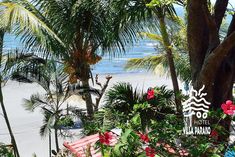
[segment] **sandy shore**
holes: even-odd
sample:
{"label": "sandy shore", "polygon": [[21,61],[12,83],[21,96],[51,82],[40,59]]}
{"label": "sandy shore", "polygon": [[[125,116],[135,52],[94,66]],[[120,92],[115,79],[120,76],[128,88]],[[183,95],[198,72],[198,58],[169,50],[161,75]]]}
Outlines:
{"label": "sandy shore", "polygon": [[[31,157],[33,153],[37,153],[37,157],[48,157],[48,137],[41,138],[39,134],[39,129],[42,123],[42,116],[39,110],[33,113],[29,113],[28,111],[25,111],[21,104],[24,97],[25,98],[29,98],[31,94],[38,93],[44,93],[43,89],[39,86],[35,84],[26,84],[10,81],[3,89],[5,103],[9,118],[14,132],[21,156],[24,157]],[[141,90],[142,88],[146,89],[150,87],[158,86],[162,85],[166,85],[170,88],[172,88],[171,81],[167,78],[145,73],[129,74],[118,74],[112,75],[113,77],[110,82],[109,87],[110,87],[117,82],[129,82],[135,86],[138,86]],[[2,115],[0,115],[0,125],[1,123],[0,132],[0,142],[6,143],[10,143],[8,132]],[[105,82],[104,75],[100,76],[100,82]],[[65,140],[60,138],[61,147],[63,147],[61,143]],[[65,139],[68,141],[73,141],[73,139]],[[85,107],[83,105],[79,107]],[[54,149],[54,145],[51,147]],[[1,109],[0,113],[2,113]]]}

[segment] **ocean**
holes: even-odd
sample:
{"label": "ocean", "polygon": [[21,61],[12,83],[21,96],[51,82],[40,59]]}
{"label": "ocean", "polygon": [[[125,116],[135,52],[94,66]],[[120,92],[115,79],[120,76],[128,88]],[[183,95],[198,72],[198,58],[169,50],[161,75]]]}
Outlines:
{"label": "ocean", "polygon": [[[145,56],[152,55],[156,53],[155,46],[156,42],[149,40],[145,39],[141,39],[133,45],[126,46],[126,50],[125,54],[116,55],[119,57],[111,57],[107,55],[103,56],[101,61],[97,64],[91,67],[94,74],[117,74],[130,73],[136,73],[144,71],[142,70],[125,71],[124,67],[128,59],[135,58],[141,58]],[[6,34],[5,38],[4,39],[4,51],[6,51],[22,47],[22,46],[18,37],[17,39],[16,37],[9,34]]]}

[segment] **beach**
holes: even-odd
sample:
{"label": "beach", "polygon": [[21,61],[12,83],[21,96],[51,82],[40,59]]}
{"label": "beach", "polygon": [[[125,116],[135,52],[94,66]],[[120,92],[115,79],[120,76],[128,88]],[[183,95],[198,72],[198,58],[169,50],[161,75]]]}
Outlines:
{"label": "beach", "polygon": [[[39,109],[32,113],[24,110],[22,106],[23,98],[29,98],[33,94],[37,93],[41,94],[44,93],[43,89],[39,85],[35,84],[30,84],[20,83],[13,81],[9,81],[4,87],[3,89],[5,106],[8,113],[9,119],[13,129],[19,149],[19,151],[22,157],[32,157],[33,152],[39,157],[48,157],[48,137],[41,138],[39,134],[39,129],[42,124],[42,116]],[[112,74],[113,77],[110,81],[109,88],[113,85],[118,82],[130,82],[135,88],[136,86],[141,90],[146,90],[150,87],[165,85],[169,88],[172,88],[171,81],[164,76],[160,76],[154,75],[150,73],[124,73],[122,74]],[[8,132],[2,114],[0,117],[0,124],[2,124],[0,130],[0,141],[4,143],[9,144],[10,140]],[[60,147],[63,148],[62,141],[74,141],[80,137],[74,137],[74,139],[60,139]],[[99,76],[100,83],[105,82],[105,76],[107,76],[103,74]],[[54,145],[53,134],[52,137],[52,149],[55,149]],[[84,108],[86,104],[78,102],[82,105],[78,107]]]}

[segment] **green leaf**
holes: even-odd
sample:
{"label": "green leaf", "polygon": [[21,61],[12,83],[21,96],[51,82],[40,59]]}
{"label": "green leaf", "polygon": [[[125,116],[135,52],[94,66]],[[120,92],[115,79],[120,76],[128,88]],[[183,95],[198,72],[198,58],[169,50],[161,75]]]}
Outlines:
{"label": "green leaf", "polygon": [[223,119],[224,119],[228,116],[225,114],[224,114],[220,117]]}
{"label": "green leaf", "polygon": [[113,152],[115,156],[122,156],[121,150],[120,150],[122,146],[126,145],[122,143],[117,143],[119,144],[116,144],[113,150],[115,150]]}
{"label": "green leaf", "polygon": [[135,124],[133,125],[137,126],[141,125],[141,121],[140,114],[136,114],[131,120],[132,124]]}
{"label": "green leaf", "polygon": [[123,143],[127,143],[128,140],[127,139],[130,134],[131,134],[132,130],[130,129],[126,129],[122,136],[121,135],[121,140]]}

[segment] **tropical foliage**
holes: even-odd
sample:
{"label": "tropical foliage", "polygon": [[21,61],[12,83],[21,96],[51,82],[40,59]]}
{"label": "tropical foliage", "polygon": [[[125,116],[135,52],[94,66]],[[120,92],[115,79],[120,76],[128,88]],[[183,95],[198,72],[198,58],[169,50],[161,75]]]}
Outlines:
{"label": "tropical foliage", "polygon": [[[223,31],[222,22],[228,10],[228,1],[216,0],[214,7],[210,1],[187,0],[103,0],[49,0],[2,0],[0,4],[0,102],[6,124],[10,135],[13,148],[12,150],[0,144],[0,156],[20,157],[3,99],[2,85],[10,78],[21,82],[36,83],[44,89],[44,94],[34,94],[28,99],[24,99],[24,108],[32,112],[39,108],[43,115],[43,123],[40,129],[40,136],[50,135],[54,129],[56,151],[55,154],[59,152],[58,133],[64,128],[73,127],[74,123],[73,119],[75,115],[80,117],[84,126],[83,134],[88,135],[99,133],[100,141],[96,144],[103,156],[148,157],[169,156],[224,156],[234,156],[235,152],[234,144],[227,143],[227,139],[230,134],[229,127],[233,128],[229,123],[234,120],[235,106],[232,101],[225,101],[232,98],[232,91],[234,80],[234,29],[235,16],[233,12],[228,12],[233,15],[229,28]],[[165,86],[150,88],[146,91],[135,88],[129,83],[117,83],[106,92],[111,76],[106,76],[106,84],[101,84],[98,79],[98,75],[93,79],[92,67],[100,62],[104,54],[108,53],[110,57],[125,54],[125,46],[133,44],[139,36],[149,38],[157,42],[155,54],[142,58],[131,59],[126,65],[126,69],[145,69],[156,72],[160,70],[171,77],[174,90],[170,90]],[[201,85],[206,85],[207,98],[213,105],[214,110],[210,109],[209,116],[211,127],[211,134],[207,136],[187,136],[183,133],[184,118],[181,111],[181,102],[186,97],[179,91],[178,78],[187,83],[192,82],[195,89],[199,89]],[[11,53],[3,52],[4,42],[4,37],[6,33],[14,34],[19,38],[23,45],[21,49]],[[67,105],[67,100],[74,94],[81,97],[86,103],[86,114],[77,108]],[[109,146],[111,138],[108,133],[112,128],[120,128],[122,133],[115,146]],[[178,18],[175,9],[175,4],[187,6],[186,22]],[[104,106],[98,108],[104,95]],[[101,89],[92,88],[90,84],[100,86]]]}
{"label": "tropical foliage", "polygon": [[[163,118],[166,113],[175,113],[174,102],[174,93],[170,90],[169,90],[164,86],[154,88],[155,94],[156,96],[148,100],[148,93],[139,94],[137,91],[137,87],[135,90],[129,83],[118,83],[108,90],[105,97],[105,102],[106,104],[104,108],[95,114],[93,121],[83,121],[84,127],[84,134],[91,134],[99,131],[99,128],[102,128],[102,130],[108,130],[120,126],[125,125],[126,122],[131,119],[139,119],[142,123],[142,129],[148,126],[149,121]],[[138,112],[138,118],[136,117]]]}
{"label": "tropical foliage", "polygon": [[[175,18],[175,20],[173,21],[168,21],[168,31],[170,36],[171,48],[173,52],[175,64],[176,72],[179,79],[188,83],[191,79],[191,72],[189,63],[189,59],[187,53],[188,53],[186,35],[186,30],[185,25],[180,18]],[[161,36],[161,35],[151,33],[143,32],[139,34],[143,39],[147,38],[156,42],[156,47],[155,49],[156,51],[154,55],[143,57],[145,58],[133,58],[128,61],[125,67],[127,70],[142,69],[153,72],[157,74],[165,75],[166,73],[169,77],[170,76],[169,65],[167,59],[166,53],[163,44],[163,40]]]}
{"label": "tropical foliage", "polygon": [[6,157],[14,157],[13,151],[11,147],[9,146],[7,146],[2,143],[0,143],[0,155]]}
{"label": "tropical foliage", "polygon": [[[86,1],[79,3],[75,1],[63,1],[59,2],[55,1],[43,1],[39,0],[32,3],[28,1],[5,1],[1,2],[1,26],[3,37],[5,32],[13,33],[17,36],[20,37],[26,51],[43,52],[43,56],[47,57],[47,56],[52,54],[58,57],[58,60],[64,64],[64,71],[70,76],[69,82],[72,84],[77,82],[77,80],[81,81],[84,87],[83,88],[89,88],[89,79],[92,78],[90,66],[98,62],[101,58],[98,53],[102,54],[105,51],[113,52],[114,49],[124,50],[124,43],[131,42],[124,38],[127,36],[119,37],[120,31],[132,38],[136,35],[125,25],[129,22],[118,18],[121,16],[116,16],[117,19],[113,19],[113,14],[117,14],[113,10],[109,9],[109,5],[105,5],[99,1],[92,2]],[[93,104],[89,90],[85,90],[84,96],[87,106],[87,112],[91,117],[93,113]],[[119,8],[115,6],[115,11],[119,10]],[[134,23],[136,20],[130,20]]]}
{"label": "tropical foliage", "polygon": [[[212,130],[210,135],[199,136],[189,136],[182,134],[184,125],[183,116],[174,114],[174,104],[173,107],[170,100],[167,104],[170,94],[172,97],[172,91],[167,91],[164,86],[159,88],[150,88],[145,95],[145,102],[136,104],[133,107],[132,111],[125,118],[121,120],[121,123],[117,121],[112,121],[117,124],[115,126],[122,129],[122,133],[117,143],[114,147],[109,145],[107,141],[103,145],[100,149],[104,156],[128,156],[132,157],[149,156],[200,156],[223,156],[224,153],[228,155],[234,153],[234,145],[226,145],[225,139],[229,133],[227,129],[228,123],[224,124],[223,119],[228,120],[230,115],[234,113],[233,102],[228,101],[222,105],[222,109],[216,111],[211,111],[209,115],[210,119],[214,122],[211,128]],[[104,125],[100,125],[96,126],[96,132],[104,133],[111,128],[106,125],[110,123],[109,118],[100,119]],[[103,110],[108,110],[112,109],[112,115],[119,114],[121,118],[123,115],[118,108],[114,108],[108,107]],[[147,111],[152,110],[153,117],[151,119],[151,112]],[[112,136],[106,139],[107,140],[112,140]],[[101,144],[102,140],[100,140]]]}
{"label": "tropical foliage", "polygon": [[[37,109],[41,109],[43,116],[43,123],[40,129],[40,136],[44,137],[51,133],[53,128],[54,130],[55,140],[55,144],[57,152],[59,151],[58,135],[58,131],[62,129],[60,127],[73,126],[73,122],[70,117],[73,116],[68,112],[77,109],[66,105],[65,101],[71,96],[68,85],[67,81],[68,77],[63,71],[63,66],[52,59],[47,61],[40,58],[35,59],[35,58],[32,59],[28,64],[24,64],[24,66],[18,66],[13,73],[11,78],[18,81],[23,82],[32,83],[36,83],[42,87],[46,93],[44,94],[34,94],[28,99],[24,99],[23,107],[27,110],[33,112]],[[38,62],[34,61],[37,60]]]}

